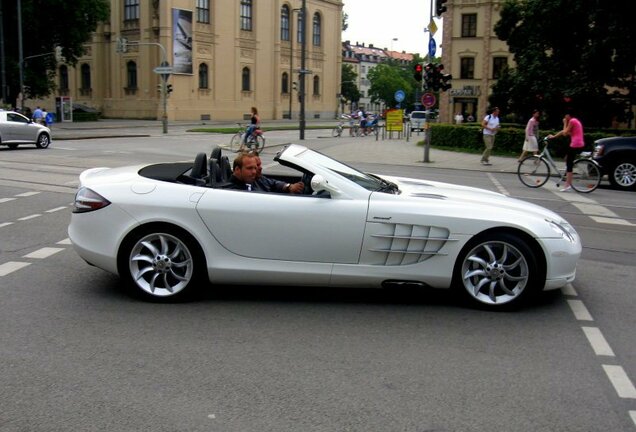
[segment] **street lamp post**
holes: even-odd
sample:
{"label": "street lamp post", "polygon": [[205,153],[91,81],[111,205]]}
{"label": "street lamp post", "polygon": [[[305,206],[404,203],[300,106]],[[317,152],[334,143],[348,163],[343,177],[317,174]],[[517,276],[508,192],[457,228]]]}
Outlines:
{"label": "street lamp post", "polygon": [[21,95],[21,109],[24,114],[24,87],[23,54],[22,28],[22,26],[21,0],[17,0],[17,6],[18,28],[18,38],[19,60],[19,83]]}
{"label": "street lamp post", "polygon": [[300,95],[300,113],[299,115],[300,119],[299,123],[300,129],[299,139],[304,141],[306,121],[305,120],[305,89],[306,59],[306,0],[302,0],[301,14],[302,18],[301,23],[301,65],[299,77],[300,79],[299,87]]}

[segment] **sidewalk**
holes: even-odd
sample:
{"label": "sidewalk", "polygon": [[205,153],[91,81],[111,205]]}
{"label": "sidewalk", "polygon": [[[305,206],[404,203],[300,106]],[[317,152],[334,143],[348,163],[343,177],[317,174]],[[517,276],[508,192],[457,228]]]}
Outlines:
{"label": "sidewalk", "polygon": [[[480,155],[476,154],[447,151],[431,148],[429,154],[429,162],[424,163],[424,146],[417,146],[417,142],[423,140],[423,135],[413,135],[408,142],[404,139],[377,139],[373,136],[361,137],[350,137],[345,134],[338,138],[331,138],[329,129],[306,129],[304,142],[297,137],[291,141],[312,148],[327,141],[336,144],[322,151],[335,158],[346,162],[379,163],[399,165],[422,166],[433,168],[455,169],[488,172],[516,172],[517,160],[513,157],[490,156],[491,166],[480,165]],[[140,120],[106,119],[94,122],[68,123],[54,124],[52,128],[53,140],[72,140],[96,138],[134,137],[166,136],[163,132],[161,120]],[[235,128],[237,122],[189,121],[171,121],[168,126],[168,136],[187,135],[189,129],[207,127],[226,127]],[[268,148],[289,144],[290,138],[284,139],[270,139],[267,143]],[[336,125],[336,120],[308,120],[307,125]],[[299,125],[297,120],[268,121],[268,125]]]}

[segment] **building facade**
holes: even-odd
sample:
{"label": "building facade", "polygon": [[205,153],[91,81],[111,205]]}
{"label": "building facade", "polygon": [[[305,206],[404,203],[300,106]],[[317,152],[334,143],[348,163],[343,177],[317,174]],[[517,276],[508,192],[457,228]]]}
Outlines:
{"label": "building facade", "polygon": [[[57,76],[57,96],[71,96],[73,102],[95,108],[105,117],[159,119],[163,113],[162,97],[158,89],[162,77],[153,70],[160,66],[169,66],[173,71],[168,80],[172,90],[167,100],[166,112],[169,120],[223,120],[240,119],[255,105],[263,119],[277,119],[289,117],[298,118],[302,43],[301,22],[301,0],[151,0],[112,0],[110,21],[99,25],[83,56],[74,67],[60,63]],[[333,118],[337,110],[342,57],[341,52],[342,0],[306,0],[305,71],[306,118]]]}
{"label": "building facade", "polygon": [[457,113],[462,113],[465,119],[472,115],[478,121],[484,117],[489,106],[488,101],[492,86],[496,81],[500,73],[507,67],[514,67],[513,57],[506,43],[498,39],[494,32],[494,27],[500,17],[500,9],[504,2],[503,0],[448,0],[447,11],[443,14],[442,59],[446,72],[453,74],[452,89],[440,94],[440,121],[451,123]]}

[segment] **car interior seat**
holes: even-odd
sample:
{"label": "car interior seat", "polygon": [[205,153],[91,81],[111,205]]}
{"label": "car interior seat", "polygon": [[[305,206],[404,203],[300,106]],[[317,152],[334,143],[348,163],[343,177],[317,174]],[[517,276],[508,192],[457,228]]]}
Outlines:
{"label": "car interior seat", "polygon": [[206,153],[201,152],[196,155],[191,171],[190,176],[194,181],[195,185],[203,186],[207,183],[208,173],[208,168],[207,157]]}
{"label": "car interior seat", "polygon": [[209,170],[208,186],[213,188],[217,186],[218,184],[223,182],[221,170],[216,159],[210,158],[208,162]]}
{"label": "car interior seat", "polygon": [[219,160],[219,166],[221,173],[223,182],[228,182],[232,174],[232,170],[231,165],[227,156],[222,156]]}
{"label": "car interior seat", "polygon": [[212,151],[210,155],[210,158],[215,160],[218,162],[220,159],[222,155],[222,148],[219,146],[215,146]]}

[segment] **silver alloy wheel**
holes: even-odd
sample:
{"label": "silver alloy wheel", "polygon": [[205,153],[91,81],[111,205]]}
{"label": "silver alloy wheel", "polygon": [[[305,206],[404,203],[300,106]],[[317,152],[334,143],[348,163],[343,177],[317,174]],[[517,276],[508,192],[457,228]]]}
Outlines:
{"label": "silver alloy wheel", "polygon": [[43,148],[43,149],[48,147],[50,143],[50,139],[48,135],[45,133],[43,133],[38,137],[36,145],[39,148]]}
{"label": "silver alloy wheel", "polygon": [[509,303],[521,296],[528,283],[530,276],[528,263],[525,257],[515,246],[503,241],[486,241],[473,248],[464,258],[461,272],[462,282],[469,295],[477,301],[490,305],[499,305]]}
{"label": "silver alloy wheel", "polygon": [[160,297],[166,297],[175,295],[187,287],[193,276],[194,268],[193,258],[186,244],[178,238],[172,235],[164,233],[152,233],[138,240],[131,250],[129,261],[129,268],[132,279],[137,286],[150,295]]}
{"label": "silver alloy wheel", "polygon": [[618,185],[624,188],[628,188],[633,187],[636,183],[636,165],[631,162],[623,162],[616,166],[613,171],[613,175],[614,179]]}

